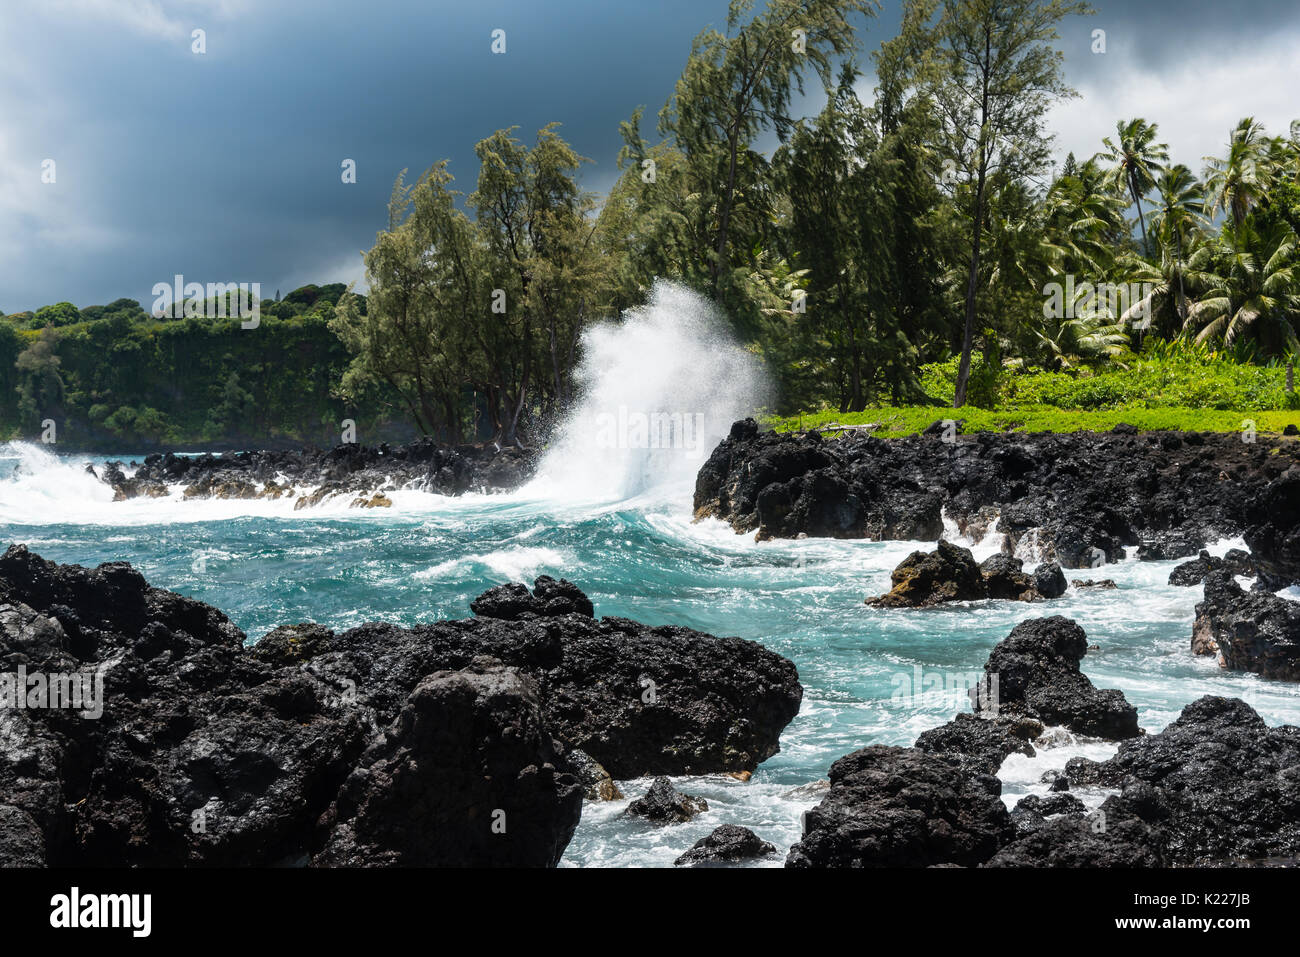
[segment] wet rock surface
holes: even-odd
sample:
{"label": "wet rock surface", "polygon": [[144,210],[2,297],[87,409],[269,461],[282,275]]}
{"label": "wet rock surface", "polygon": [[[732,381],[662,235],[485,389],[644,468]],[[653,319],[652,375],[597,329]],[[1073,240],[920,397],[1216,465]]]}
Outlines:
{"label": "wet rock surface", "polygon": [[656,825],[683,823],[708,810],[708,803],[703,799],[684,794],[678,791],[667,777],[660,776],[655,778],[646,794],[630,803],[625,811],[627,815],[643,818]]}
{"label": "wet rock surface", "polygon": [[1177,586],[1192,586],[1202,584],[1212,571],[1227,571],[1230,575],[1253,578],[1258,573],[1250,554],[1239,549],[1230,549],[1221,557],[1212,555],[1207,551],[1201,550],[1197,558],[1176,567],[1170,574],[1169,584]]}
{"label": "wet rock surface", "polygon": [[[405,628],[374,622],[341,632],[312,624],[282,626],[252,647],[221,611],[154,587],[125,562],[90,568],[54,565],[16,545],[0,557],[0,673],[76,674],[101,683],[98,718],[72,708],[0,709],[0,862],[64,865],[478,864],[554,865],[574,832],[585,789],[567,752],[581,743],[591,759],[624,776],[750,769],[777,749],[779,732],[798,710],[801,692],[793,664],[751,642],[718,638],[679,628],[651,628],[623,619],[595,620],[576,611],[516,620],[478,618]],[[579,605],[577,587],[541,581],[531,597],[544,609]]]}
{"label": "wet rock surface", "polygon": [[1046,725],[1062,725],[1077,734],[1119,740],[1139,735],[1136,710],[1117,689],[1096,689],[1079,668],[1088,648],[1087,636],[1078,624],[1062,616],[1025,620],[992,650],[984,669],[986,683],[997,690],[975,701],[976,710],[994,708],[999,717],[1021,716],[1036,719]]}
{"label": "wet rock surface", "polygon": [[534,679],[485,656],[458,671],[437,672],[422,678],[382,737],[363,753],[321,820],[330,831],[324,847],[311,861],[315,866],[554,866],[562,855],[580,818],[582,788],[545,726],[540,696]]}
{"label": "wet rock surface", "polygon": [[1211,571],[1205,580],[1204,600],[1196,606],[1196,618],[1193,626],[1192,651],[1196,654],[1217,654],[1222,666],[1231,670],[1249,671],[1265,677],[1300,682],[1300,604],[1264,591],[1245,591],[1226,570]]}
{"label": "wet rock surface", "polygon": [[573,749],[567,754],[584,791],[585,799],[592,801],[603,801],[622,800],[624,795],[605,768],[580,749]]}
{"label": "wet rock surface", "polygon": [[311,449],[295,451],[272,450],[190,456],[171,453],[150,455],[128,475],[129,466],[111,461],[100,479],[114,490],[116,500],[167,496],[171,486],[181,485],[186,499],[224,498],[228,499],[295,498],[295,509],[308,508],[337,495],[348,495],[352,507],[391,507],[391,502],[382,490],[410,488],[446,495],[459,495],[469,491],[499,492],[517,489],[532,477],[539,457],[535,451],[517,448],[498,449],[494,444],[449,446],[427,439],[399,446],[343,444],[329,450]]}
{"label": "wet rock surface", "polygon": [[1123,557],[1125,550],[1145,546],[1144,557],[1192,555],[1214,538],[1244,534],[1254,556],[1278,579],[1300,580],[1300,476],[1294,444],[1263,437],[1245,444],[1237,434],[1148,432],[1118,427],[1110,432],[950,434],[950,429],[886,441],[857,431],[829,441],[817,433],[762,433],[752,419],[736,423],[698,473],[694,502],[697,517],[717,517],[760,538],[807,536],[850,538],[936,540],[942,534],[944,513],[961,527],[981,527],[991,507],[1000,514],[995,530],[1005,533],[1013,547],[1022,546],[1067,568],[1087,568]]}
{"label": "wet rock surface", "polygon": [[980,772],[959,755],[885,746],[869,746],[837,760],[830,769],[830,787],[824,799],[806,815],[804,836],[787,855],[786,866],[798,868],[843,867],[923,867],[947,864],[974,866],[984,862],[1014,837],[1014,825],[1000,797],[1001,785],[995,775]]}
{"label": "wet rock surface", "polygon": [[1294,455],[1289,458],[1281,457],[1292,466],[1256,492],[1245,505],[1246,527],[1244,538],[1261,576],[1267,578],[1275,589],[1300,581],[1300,466],[1294,465]]}
{"label": "wet rock surface", "polygon": [[986,717],[961,712],[951,721],[937,728],[924,732],[918,738],[914,746],[923,751],[955,753],[969,758],[987,773],[995,774],[1009,755],[1017,753],[1033,758],[1036,752],[1031,742],[1044,732],[1042,722],[1029,718],[1008,718]]}
{"label": "wet rock surface", "polygon": [[886,594],[866,599],[866,603],[874,607],[892,608],[927,607],[948,602],[993,599],[1031,601],[1060,597],[1066,590],[1064,575],[1057,563],[1045,563],[1032,575],[1024,573],[1022,560],[1006,554],[996,554],[977,564],[970,549],[941,540],[933,552],[916,551],[910,554],[891,573],[891,590]]}
{"label": "wet rock surface", "polygon": [[1115,757],[1103,763],[1074,758],[1065,768],[1074,784],[1119,788],[1122,800],[1142,821],[1159,832],[1165,863],[1180,866],[1259,863],[1271,858],[1295,857],[1300,851],[1300,728],[1289,726],[1269,728],[1250,706],[1238,699],[1207,696],[1187,706],[1162,732],[1122,743]]}
{"label": "wet rock surface", "polygon": [[[993,719],[966,714],[921,735],[913,748],[868,747],[849,755],[832,765],[829,787],[819,805],[807,814],[804,838],[791,849],[786,865],[794,867],[959,866],[1022,867],[1159,867],[1257,865],[1300,855],[1300,727],[1269,728],[1250,706],[1237,699],[1206,697],[1191,704],[1162,732],[1123,739],[1114,758],[1101,762],[1078,757],[1045,776],[1046,793],[1026,796],[1005,819],[996,770],[1008,754],[1032,754],[1034,742],[1046,742],[1041,723],[1001,716]],[[1111,791],[1099,807],[1088,807],[1074,791]],[[1059,665],[1048,663],[1033,684],[1044,684],[1058,676]],[[1047,618],[1051,631],[1073,644],[1067,632]]]}
{"label": "wet rock surface", "polygon": [[729,824],[720,826],[699,841],[674,861],[675,866],[718,866],[775,854],[777,849],[771,843],[764,841],[748,828]]}
{"label": "wet rock surface", "polygon": [[1057,795],[1050,799],[1026,806],[1036,795],[1023,799],[1012,813],[1019,837],[1002,847],[984,866],[1007,868],[1054,867],[1085,868],[1155,868],[1167,865],[1163,849],[1165,837],[1161,831],[1141,819],[1121,800],[1111,797],[1097,810],[1088,813],[1076,798],[1072,803],[1059,802],[1070,795]]}

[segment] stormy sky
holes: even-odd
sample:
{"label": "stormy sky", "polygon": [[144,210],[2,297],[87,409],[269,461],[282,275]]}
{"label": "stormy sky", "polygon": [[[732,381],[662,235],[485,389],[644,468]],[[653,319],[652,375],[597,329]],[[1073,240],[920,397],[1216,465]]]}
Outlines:
{"label": "stormy sky", "polygon": [[[259,281],[266,296],[310,283],[361,279],[360,250],[373,244],[396,173],[407,167],[413,175],[446,157],[467,193],[476,173],[472,144],[500,127],[518,125],[525,140],[552,119],[580,152],[595,161],[584,170],[584,186],[603,192],[616,176],[617,124],[641,104],[652,118],[666,99],[700,28],[724,24],[726,0],[477,0],[452,3],[424,0],[8,0],[0,4],[0,311],[15,312],[67,299],[83,307],[128,295],[150,305],[152,286],[179,273],[198,282]],[[1120,117],[1142,116],[1157,123],[1174,159],[1201,171],[1203,155],[1219,151],[1239,117],[1251,114],[1279,134],[1300,114],[1294,92],[1300,55],[1300,5],[1291,0],[1096,0],[1097,15],[1067,23],[1061,32],[1067,79],[1082,95],[1051,114],[1059,154],[1092,155]],[[887,0],[879,17],[864,24],[867,52],[896,31],[899,4]],[[340,163],[356,160],[357,183],[343,184]],[[506,30],[506,53],[491,53],[492,30]],[[1093,53],[1092,30],[1106,31],[1106,53]],[[205,30],[206,53],[192,53],[194,29]],[[55,182],[41,182],[44,161],[54,160]],[[805,102],[810,113],[820,107],[820,93]]]}

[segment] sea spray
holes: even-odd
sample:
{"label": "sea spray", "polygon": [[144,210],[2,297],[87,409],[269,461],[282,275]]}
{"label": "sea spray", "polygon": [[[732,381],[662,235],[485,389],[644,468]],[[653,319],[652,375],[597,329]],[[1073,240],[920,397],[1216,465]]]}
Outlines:
{"label": "sea spray", "polygon": [[68,520],[69,509],[87,503],[109,503],[113,497],[113,491],[85,470],[90,458],[67,458],[58,456],[39,444],[27,442],[12,441],[0,445],[0,523],[39,524]]}
{"label": "sea spray", "polygon": [[583,336],[583,357],[575,373],[577,401],[557,429],[534,482],[524,494],[569,502],[611,502],[645,495],[673,497],[688,506],[697,470],[736,419],[749,415],[769,396],[761,365],[730,336],[725,319],[708,300],[679,285],[658,280],[644,306],[626,311],[621,321],[594,325]]}

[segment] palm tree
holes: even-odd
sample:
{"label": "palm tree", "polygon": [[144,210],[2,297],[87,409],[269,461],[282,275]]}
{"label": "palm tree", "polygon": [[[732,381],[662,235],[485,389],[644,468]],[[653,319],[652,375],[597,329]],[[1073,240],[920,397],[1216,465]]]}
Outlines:
{"label": "palm tree", "polygon": [[1112,257],[1112,237],[1118,232],[1122,222],[1123,201],[1111,192],[1100,188],[1095,164],[1089,159],[1072,174],[1063,175],[1052,184],[1043,203],[1044,224],[1042,238],[1045,253],[1055,272],[1087,272],[1098,277],[1104,273]]}
{"label": "palm tree", "polygon": [[1142,236],[1144,254],[1148,253],[1146,228],[1142,213],[1141,200],[1155,185],[1156,175],[1168,159],[1167,144],[1154,143],[1158,126],[1140,118],[1119,121],[1116,128],[1118,143],[1108,138],[1102,140],[1108,151],[1096,155],[1108,160],[1113,164],[1108,177],[1111,184],[1117,191],[1127,191],[1136,208]]}
{"label": "palm tree", "polygon": [[1218,248],[1200,232],[1190,234],[1187,244],[1179,248],[1169,244],[1162,244],[1159,264],[1131,255],[1122,257],[1118,270],[1124,282],[1145,287],[1144,294],[1130,304],[1120,317],[1122,324],[1136,325],[1139,318],[1146,319],[1157,334],[1171,338],[1181,333],[1186,326],[1192,299],[1198,291],[1217,288],[1223,281],[1212,269],[1212,257]]}
{"label": "palm tree", "polygon": [[1209,292],[1190,308],[1184,328],[1199,343],[1222,340],[1224,346],[1231,347],[1240,339],[1251,338],[1259,345],[1264,355],[1300,352],[1300,344],[1293,320],[1300,312],[1300,267],[1297,263],[1295,234],[1283,224],[1277,223],[1258,228],[1248,219],[1239,227],[1227,223],[1217,243],[1206,245],[1193,256],[1193,265],[1199,265],[1201,259],[1213,259],[1217,281]]}
{"label": "palm tree", "polygon": [[[1146,302],[1145,307],[1173,321],[1159,323],[1157,328],[1171,332],[1181,329],[1187,318],[1186,275],[1189,267],[1184,253],[1190,253],[1201,237],[1205,218],[1204,188],[1185,165],[1180,164],[1162,170],[1156,184],[1159,202],[1151,215],[1151,223],[1160,251],[1160,266],[1141,270],[1129,281],[1152,282],[1159,292],[1155,294],[1156,302]],[[1168,306],[1172,306],[1173,316],[1168,316]]]}
{"label": "palm tree", "polygon": [[1263,126],[1251,117],[1244,117],[1232,132],[1226,157],[1205,157],[1207,182],[1206,189],[1209,205],[1208,213],[1211,217],[1221,211],[1230,212],[1234,228],[1240,229],[1247,214],[1259,201],[1266,192],[1269,142],[1265,135]]}
{"label": "palm tree", "polygon": [[1098,309],[1082,304],[1078,307],[1083,314],[1070,318],[1044,323],[1034,331],[1041,352],[1044,356],[1044,367],[1058,370],[1076,367],[1086,362],[1112,358],[1124,353],[1128,345],[1128,336],[1106,308]]}

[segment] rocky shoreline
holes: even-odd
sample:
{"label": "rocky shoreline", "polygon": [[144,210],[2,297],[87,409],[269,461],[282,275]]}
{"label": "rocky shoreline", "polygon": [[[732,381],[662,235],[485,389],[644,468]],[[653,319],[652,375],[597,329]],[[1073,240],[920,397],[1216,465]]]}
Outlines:
{"label": "rocky shoreline", "polygon": [[427,438],[401,446],[342,444],[331,449],[273,450],[188,456],[171,453],[149,455],[142,463],[109,462],[100,472],[90,471],[114,491],[114,500],[166,496],[181,485],[185,499],[295,499],[294,508],[307,508],[338,495],[350,496],[353,507],[386,507],[392,504],[384,492],[406,488],[446,495],[458,495],[473,491],[489,493],[512,491],[531,479],[538,463],[538,452],[515,447],[499,448],[493,444],[448,446]]}
{"label": "rocky shoreline", "polygon": [[53,564],[16,545],[0,557],[0,667],[14,674],[80,676],[102,688],[98,709],[0,707],[0,865],[554,866],[577,826],[589,778],[751,771],[779,748],[779,733],[797,713],[802,694],[794,664],[752,642],[615,618],[593,619],[591,602],[571,583],[540,577],[531,593],[520,584],[491,590],[475,602],[478,617],[407,628],[372,622],[340,633],[312,624],[278,627],[254,645],[221,612],[198,601],[152,587],[126,562],[91,568]]}
{"label": "rocky shoreline", "polygon": [[[834,762],[827,796],[807,814],[803,838],[790,849],[786,867],[1089,867],[1257,866],[1300,857],[1300,727],[1269,728],[1251,707],[1238,699],[1204,697],[1190,704],[1163,732],[1147,735],[1137,728],[1135,711],[1118,690],[1096,690],[1078,668],[1087,640],[1077,623],[1058,617],[1024,621],[990,654],[985,673],[999,674],[1003,706],[994,715],[961,714],[947,724],[922,734],[913,747],[868,746]],[[1049,782],[1048,795],[1029,794],[1008,811],[996,773],[1006,756],[1017,753],[1030,755],[1049,724],[1064,726],[1082,734],[1120,741],[1116,755],[1103,763],[1075,757]],[[1083,794],[1099,805],[1090,809],[1078,795]]]}
{"label": "rocky shoreline", "polygon": [[[16,545],[0,557],[0,659],[6,672],[95,675],[103,686],[98,715],[61,709],[0,708],[0,866],[555,866],[575,831],[585,800],[623,800],[613,779],[656,776],[648,792],[623,810],[652,827],[671,827],[708,810],[708,803],[678,790],[667,777],[727,772],[742,779],[778,750],[780,733],[798,712],[802,694],[794,664],[752,642],[594,615],[592,603],[573,583],[547,578],[492,588],[473,602],[474,618],[405,628],[376,622],[339,632],[312,623],[278,627],[253,644],[219,610],[150,585],[128,564],[55,565]],[[1300,728],[1269,728],[1249,706],[1235,699],[1202,698],[1159,734],[1144,734],[1122,692],[1094,687],[1080,669],[1089,637],[1069,618],[1026,619],[991,651],[983,672],[993,694],[973,696],[973,710],[921,735],[911,748],[870,745],[834,762],[828,786],[784,862],[789,867],[1191,866],[1256,864],[1300,856]],[[996,773],[1006,757],[1054,745],[1060,730],[1120,744],[1108,761],[1077,759],[1008,811]],[[725,824],[681,853],[679,866],[730,866],[776,854],[776,848],[746,828]]]}
{"label": "rocky shoreline", "polygon": [[1053,560],[1066,569],[1092,568],[1121,559],[1130,548],[1145,560],[1192,558],[1212,540],[1243,535],[1265,583],[1276,589],[1300,580],[1300,445],[1291,440],[1260,437],[1248,442],[1236,433],[1140,432],[1128,425],[1103,433],[961,433],[936,424],[922,434],[888,441],[853,432],[831,441],[818,433],[762,433],[753,418],[737,422],[699,472],[693,500],[696,517],[715,517],[759,538],[827,537],[935,541],[943,534],[945,516],[975,542],[991,531],[1003,533],[1011,550],[1029,560]]}
{"label": "rocky shoreline", "polygon": [[[575,583],[550,577],[493,587],[469,603],[475,617],[408,627],[372,621],[340,632],[311,622],[278,626],[254,643],[215,607],[149,585],[130,564],[56,565],[16,545],[0,556],[0,674],[72,676],[103,689],[96,709],[0,707],[0,866],[556,866],[590,801],[626,801],[618,782],[653,777],[651,787],[619,812],[666,833],[710,810],[679,778],[724,773],[743,781],[775,753],[804,696],[794,663],[754,642],[604,616]],[[766,435],[750,419],[736,424],[698,474],[694,510],[761,538],[809,536],[938,540],[936,549],[914,551],[893,572],[890,592],[866,600],[889,614],[924,615],[932,605],[1017,600],[1031,613],[991,650],[970,709],[904,747],[867,745],[833,762],[828,781],[800,785],[817,798],[785,867],[1160,867],[1261,865],[1300,858],[1300,727],[1269,727],[1245,701],[1203,696],[1158,734],[1145,733],[1122,691],[1096,687],[1080,668],[1091,646],[1082,627],[1049,609],[1069,589],[1062,568],[1096,568],[1136,547],[1138,560],[1189,559],[1171,572],[1170,585],[1203,588],[1188,654],[1215,655],[1222,667],[1285,681],[1300,680],[1300,605],[1272,593],[1300,579],[1300,473],[1293,444],[1194,434],[987,435],[879,440]],[[452,494],[519,487],[537,466],[533,453],[419,443],[406,447],[147,459],[130,478],[114,464],[101,476],[123,499],[184,486],[186,497],[297,497],[301,503],[346,494],[362,505],[399,486]],[[1056,746],[1063,737],[1117,746],[1109,760],[1074,759],[1009,809],[997,774],[1006,758]],[[730,866],[775,857],[779,849],[749,829],[727,824],[680,850],[677,866]],[[977,563],[969,550],[941,540],[946,520],[975,540],[995,530],[1038,568],[1005,551]],[[1241,535],[1251,548],[1213,557],[1203,546],[1226,535]],[[1075,580],[1074,588],[1115,586],[1112,581]]]}

